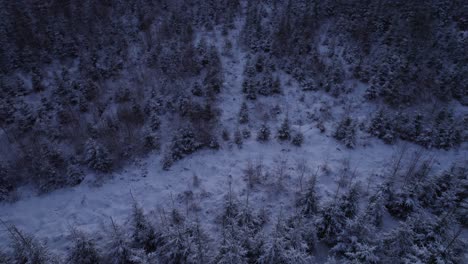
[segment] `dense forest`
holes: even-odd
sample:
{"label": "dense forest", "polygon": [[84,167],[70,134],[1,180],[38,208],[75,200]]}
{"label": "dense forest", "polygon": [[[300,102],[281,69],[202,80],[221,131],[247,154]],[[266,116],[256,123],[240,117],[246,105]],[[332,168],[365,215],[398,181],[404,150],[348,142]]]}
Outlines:
{"label": "dense forest", "polygon": [[[300,150],[307,139],[296,124],[306,122],[351,151],[365,147],[367,139],[377,138],[381,144],[408,144],[418,149],[414,155],[400,154],[408,164],[393,163],[393,171],[384,172],[382,183],[371,192],[352,180],[341,184],[333,200],[319,197],[315,184],[317,175],[309,168],[303,188],[294,195],[296,212],[279,213],[276,219],[269,219],[267,214],[243,201],[227,186],[222,212],[217,219],[221,231],[215,234],[206,231],[198,218],[190,219],[177,207],[160,213],[161,219],[150,219],[134,198],[130,227],[122,227],[110,219],[104,245],[97,246],[88,233],[75,229],[71,230],[73,244],[64,262],[53,256],[41,241],[17,228],[13,223],[2,222],[12,241],[11,250],[0,250],[0,263],[248,263],[314,263],[315,254],[325,248],[329,255],[327,263],[462,263],[466,245],[459,235],[467,228],[468,179],[466,164],[447,164],[448,169],[436,173],[431,170],[433,160],[420,153],[434,149],[466,153],[468,138],[468,91],[467,6],[465,1],[339,0],[136,0],[132,1],[90,0],[0,0],[0,202],[15,202],[18,190],[28,185],[42,196],[55,190],[81,184],[88,175],[109,175],[148,155],[161,155],[160,165],[165,171],[201,150],[223,151],[244,146],[249,140],[272,145],[274,141]],[[324,94],[332,99],[305,121],[299,120],[282,105],[282,98],[292,93],[298,94],[298,103],[310,94]],[[254,191],[256,185],[264,186],[267,173],[282,178],[282,169],[250,165],[245,171],[247,190]],[[225,62],[238,59],[242,66],[235,92],[226,74],[234,68]],[[228,119],[222,115],[229,111],[225,91],[242,94],[242,101],[234,101],[236,117]],[[401,220],[392,230],[382,228],[382,215]],[[345,110],[350,103],[363,105],[359,116]],[[268,102],[264,115],[256,114],[256,105],[263,100]],[[333,109],[345,106],[344,114],[336,116]],[[339,174],[352,177],[349,167]]]}

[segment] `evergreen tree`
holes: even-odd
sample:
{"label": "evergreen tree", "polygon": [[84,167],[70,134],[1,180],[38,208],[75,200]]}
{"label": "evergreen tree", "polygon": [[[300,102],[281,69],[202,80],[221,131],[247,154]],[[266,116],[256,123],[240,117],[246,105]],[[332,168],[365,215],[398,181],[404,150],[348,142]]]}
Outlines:
{"label": "evergreen tree", "polygon": [[83,233],[73,229],[72,235],[73,241],[73,245],[68,254],[67,263],[76,264],[96,264],[101,263],[101,259],[97,250],[94,243]]}
{"label": "evergreen tree", "polygon": [[356,130],[355,125],[353,121],[350,117],[345,117],[339,124],[333,136],[338,140],[343,142],[347,148],[354,148],[356,139],[355,138]]}
{"label": "evergreen tree", "polygon": [[25,233],[21,231],[15,226],[8,226],[4,223],[3,223],[6,227],[8,232],[9,232],[12,243],[12,248],[13,250],[11,259],[14,263],[37,264],[49,264],[58,263],[57,258],[51,254],[47,247],[40,241],[33,236]]}
{"label": "evergreen tree", "polygon": [[244,101],[241,106],[241,108],[239,114],[239,122],[240,124],[244,124],[249,122],[249,115],[247,105]]}
{"label": "evergreen tree", "polygon": [[240,130],[236,130],[234,134],[234,141],[237,146],[239,147],[237,148],[242,148],[243,140],[243,138],[241,134]]}
{"label": "evergreen tree", "polygon": [[109,172],[112,168],[112,160],[107,149],[103,145],[92,139],[91,139],[86,142],[85,149],[85,155],[84,160],[90,168],[102,172]]}
{"label": "evergreen tree", "polygon": [[317,193],[316,186],[316,178],[314,175],[309,181],[306,188],[305,192],[302,194],[297,202],[297,204],[301,209],[302,214],[306,217],[310,217],[318,213],[319,209],[319,197]]}
{"label": "evergreen tree", "polygon": [[198,219],[191,227],[191,234],[189,239],[190,241],[189,243],[193,245],[191,252],[188,258],[188,263],[195,263],[200,264],[207,263],[212,259],[211,252],[211,246],[210,239],[206,231],[202,228]]}
{"label": "evergreen tree", "polygon": [[383,110],[380,110],[372,119],[370,125],[368,129],[369,133],[383,140],[386,144],[391,144],[395,141],[396,137],[393,125],[390,119],[384,114]]}
{"label": "evergreen tree", "polygon": [[366,208],[363,216],[368,223],[373,225],[376,227],[381,227],[383,223],[383,216],[385,208],[384,203],[385,203],[383,195],[381,191],[378,191],[378,192],[370,197]]}
{"label": "evergreen tree", "polygon": [[381,243],[380,251],[384,262],[401,261],[416,263],[460,263],[462,256],[463,248],[466,247],[466,243],[459,239],[460,231],[457,231],[457,226],[452,217],[439,218],[435,218],[429,214],[417,214],[410,217],[398,227],[384,234]]}
{"label": "evergreen tree", "polygon": [[288,118],[285,118],[281,126],[278,130],[277,133],[277,138],[282,141],[287,140],[288,140],[291,138],[291,134],[289,125],[289,121]]}
{"label": "evergreen tree", "polygon": [[285,264],[302,263],[309,263],[313,260],[307,253],[307,244],[304,240],[301,233],[300,235],[294,232],[300,228],[288,228],[279,216],[278,221],[273,230],[270,239],[267,240],[264,245],[263,254],[258,258],[258,263],[278,264],[287,263]]}
{"label": "evergreen tree", "polygon": [[270,131],[269,127],[265,124],[263,124],[260,128],[257,135],[257,140],[261,142],[265,142],[269,140],[271,132]]}
{"label": "evergreen tree", "polygon": [[119,264],[135,264],[140,263],[138,260],[138,253],[130,247],[130,243],[127,236],[122,228],[116,225],[111,218],[111,230],[109,230],[108,239],[108,243],[105,250],[106,254],[106,261],[104,262]]}
{"label": "evergreen tree", "polygon": [[134,201],[133,206],[132,218],[133,222],[132,228],[133,230],[132,239],[136,246],[142,248],[148,253],[156,251],[157,247],[160,242],[156,233],[156,232],[144,214],[143,209],[138,205],[136,201]]}
{"label": "evergreen tree", "polygon": [[296,146],[300,147],[303,144],[304,138],[303,134],[300,132],[294,132],[293,135],[291,143]]}
{"label": "evergreen tree", "polygon": [[232,264],[236,263],[243,264],[249,263],[247,257],[247,252],[238,239],[236,239],[234,232],[225,229],[223,239],[219,248],[218,255],[214,258],[214,263],[225,264]]}
{"label": "evergreen tree", "polygon": [[364,217],[360,216],[354,219],[348,219],[345,227],[341,233],[337,237],[337,244],[332,248],[332,252],[349,260],[350,263],[380,263],[377,250],[377,244],[375,240],[375,228],[372,223],[367,222]]}

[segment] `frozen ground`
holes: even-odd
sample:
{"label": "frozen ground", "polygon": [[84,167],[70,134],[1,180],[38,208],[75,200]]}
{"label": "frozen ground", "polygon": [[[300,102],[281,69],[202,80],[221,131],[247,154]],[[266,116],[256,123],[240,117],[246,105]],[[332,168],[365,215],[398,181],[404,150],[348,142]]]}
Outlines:
{"label": "frozen ground", "polygon": [[[132,206],[131,194],[154,219],[159,219],[161,211],[177,207],[191,218],[199,217],[206,229],[214,231],[220,227],[216,222],[230,183],[239,200],[246,201],[248,195],[249,203],[254,207],[265,209],[273,219],[280,210],[293,210],[295,194],[300,188],[296,167],[300,159],[305,159],[310,170],[308,175],[318,172],[318,189],[325,200],[337,191],[336,181],[344,162],[349,161],[351,171],[355,171],[354,181],[361,181],[364,189],[371,188],[381,180],[378,175],[387,170],[395,154],[405,146],[411,151],[419,149],[416,145],[400,142],[394,145],[386,145],[381,141],[358,134],[357,147],[351,151],[329,136],[335,122],[344,113],[350,113],[358,120],[366,119],[373,110],[372,105],[362,106],[361,94],[363,90],[359,83],[354,84],[354,92],[337,100],[322,92],[310,92],[300,99],[303,94],[288,76],[283,76],[281,81],[286,92],[283,96],[262,97],[253,102],[247,102],[252,122],[247,126],[252,133],[252,137],[244,141],[242,149],[224,142],[220,151],[202,150],[175,163],[168,172],[161,169],[160,154],[154,154],[136,161],[125,169],[108,176],[90,174],[80,186],[62,189],[42,196],[37,196],[27,189],[20,190],[20,200],[10,204],[0,204],[0,219],[40,238],[56,253],[63,254],[69,245],[69,233],[71,226],[92,233],[98,241],[102,234],[103,226],[109,226],[112,220],[123,225],[128,222]],[[241,86],[245,55],[235,47],[231,55],[222,57],[226,83],[218,103],[223,104],[221,121],[231,134],[237,129],[237,116],[242,99]],[[247,192],[243,171],[249,162],[262,163],[266,172],[273,170],[285,161],[287,170],[283,188],[273,187],[275,179],[267,179],[266,183]],[[264,122],[270,126],[274,138],[277,128],[286,115],[291,119],[292,128],[305,134],[303,147],[295,147],[288,143],[280,143],[272,138],[268,143],[260,143],[255,140],[257,129]],[[451,151],[437,150],[427,150],[423,155],[435,157],[434,170],[446,169],[454,162],[465,162],[468,156],[467,144]],[[321,133],[309,116],[319,113],[317,109],[330,106],[329,121],[326,125],[328,132]],[[192,205],[185,204],[182,196],[190,190],[200,210],[193,210]],[[0,247],[6,247],[9,241],[7,232],[0,228]],[[278,104],[282,112],[278,115],[267,112]],[[201,180],[198,187],[193,184],[194,174]],[[223,44],[219,41],[212,41],[221,51]],[[328,174],[317,168],[325,166],[329,168]],[[220,39],[220,36],[206,36],[213,38]],[[221,232],[209,232],[216,235]]]}
{"label": "frozen ground", "polygon": [[[100,175],[89,175],[87,182],[76,187],[59,190],[47,195],[24,197],[14,204],[0,204],[0,218],[4,221],[12,224],[45,240],[50,247],[58,253],[64,252],[68,245],[67,235],[71,226],[91,232],[102,230],[100,225],[109,225],[111,216],[117,223],[124,224],[129,218],[132,203],[131,193],[146,210],[157,217],[160,208],[185,207],[177,196],[187,190],[193,190],[199,199],[202,210],[197,214],[208,229],[218,228],[214,223],[228,186],[228,179],[231,174],[233,188],[239,195],[239,200],[245,199],[245,184],[242,171],[250,158],[253,161],[261,159],[266,167],[274,168],[279,159],[287,159],[288,173],[292,178],[283,192],[270,192],[267,187],[263,187],[251,197],[251,205],[262,204],[268,211],[275,212],[274,208],[280,206],[287,208],[291,205],[295,192],[299,187],[294,169],[298,160],[302,158],[307,159],[310,169],[327,163],[332,170],[329,176],[319,173],[319,188],[322,195],[337,189],[333,176],[344,159],[350,159],[351,168],[357,168],[356,178],[367,185],[366,179],[370,174],[384,171],[394,152],[401,144],[393,146],[384,145],[376,140],[373,145],[352,150],[345,149],[331,138],[319,133],[316,129],[305,129],[305,145],[300,148],[280,144],[274,141],[267,144],[259,143],[253,139],[248,140],[240,150],[235,146],[231,149],[226,148],[219,151],[204,150],[174,164],[170,171],[162,171],[158,155],[149,156],[124,170],[114,174],[112,179],[106,181],[100,186],[95,186],[93,178]],[[427,153],[437,157],[436,169],[443,169],[455,161],[463,161],[466,157],[466,148],[452,151],[432,151]],[[6,246],[8,239],[7,232],[0,232],[0,245]],[[191,185],[195,174],[201,181],[200,187],[196,188]],[[375,178],[371,183],[372,187],[379,178]]]}

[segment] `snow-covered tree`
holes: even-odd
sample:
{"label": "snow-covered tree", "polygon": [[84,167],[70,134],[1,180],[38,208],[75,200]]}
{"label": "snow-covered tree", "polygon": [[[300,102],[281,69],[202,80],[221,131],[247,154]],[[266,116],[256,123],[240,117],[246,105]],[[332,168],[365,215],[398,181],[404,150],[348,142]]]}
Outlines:
{"label": "snow-covered tree", "polygon": [[112,160],[108,151],[105,146],[104,146],[95,140],[91,139],[86,142],[85,147],[84,160],[90,168],[100,172],[109,172],[112,168]]}
{"label": "snow-covered tree", "polygon": [[241,106],[241,108],[239,114],[239,123],[244,124],[249,122],[249,115],[247,105],[244,101]]}
{"label": "snow-covered tree", "polygon": [[135,200],[133,203],[132,220],[132,233],[133,231],[132,237],[133,241],[137,247],[142,248],[148,253],[156,251],[157,247],[160,242],[159,236],[147,218],[144,214],[143,210]]}
{"label": "snow-covered tree", "polygon": [[123,228],[119,226],[111,219],[111,223],[110,230],[108,230],[108,234],[107,243],[105,250],[105,262],[109,263],[122,264],[137,264],[142,263],[141,258],[142,254],[136,250],[131,247],[131,244],[128,236]]}
{"label": "snow-covered tree", "polygon": [[383,110],[380,110],[372,119],[370,123],[370,125],[368,129],[369,133],[383,140],[386,144],[391,144],[396,140],[396,136],[393,125],[390,118],[385,114]]}
{"label": "snow-covered tree", "polygon": [[237,148],[242,148],[243,142],[243,138],[241,134],[240,130],[237,129],[234,134],[234,140],[235,144],[239,147]]}
{"label": "snow-covered tree", "polygon": [[290,228],[279,218],[269,238],[264,242],[262,255],[258,258],[258,263],[271,264],[279,264],[308,263],[312,263],[312,257],[307,253],[308,247],[307,243],[301,233],[296,231],[300,230],[297,226]]}
{"label": "snow-covered tree", "polygon": [[287,140],[289,140],[291,137],[291,133],[289,125],[289,122],[288,118],[285,118],[283,122],[277,132],[277,138],[282,141]]}
{"label": "snow-covered tree", "polygon": [[316,177],[314,176],[310,178],[305,189],[304,193],[300,194],[300,196],[297,202],[297,204],[301,209],[302,214],[306,217],[310,217],[316,214],[319,210],[319,201],[320,199],[316,189]]}
{"label": "snow-covered tree", "polygon": [[233,264],[237,263],[242,264],[248,264],[247,251],[241,244],[239,239],[237,239],[234,233],[228,230],[225,230],[223,239],[222,239],[217,256],[214,259],[214,263],[227,264]]}
{"label": "snow-covered tree", "polygon": [[377,250],[378,247],[375,236],[375,226],[367,221],[365,217],[360,216],[353,219],[347,219],[345,227],[337,237],[336,245],[331,250],[333,253],[346,259],[351,263],[380,263]]}
{"label": "snow-covered tree", "polygon": [[91,241],[85,233],[76,230],[72,230],[72,235],[73,245],[68,254],[67,259],[67,263],[76,264],[90,264],[101,263],[101,258],[99,253],[93,241]]}
{"label": "snow-covered tree", "polygon": [[8,226],[4,223],[7,228],[8,233],[9,232],[12,245],[13,252],[11,257],[12,263],[37,264],[48,264],[59,263],[57,257],[52,254],[49,250],[43,243],[33,236],[25,233],[20,230],[15,226]]}
{"label": "snow-covered tree", "polygon": [[263,124],[260,128],[257,134],[257,140],[261,142],[265,142],[269,140],[270,139],[270,135],[271,133],[269,127],[265,124]]}
{"label": "snow-covered tree", "polygon": [[382,255],[382,261],[387,262],[398,261],[402,261],[410,263],[460,263],[462,256],[463,248],[466,247],[466,243],[460,239],[460,229],[450,216],[443,218],[438,218],[434,217],[429,214],[417,214],[410,217],[398,227],[389,231],[383,235],[379,250]]}
{"label": "snow-covered tree", "polygon": [[296,146],[300,147],[303,144],[304,138],[303,134],[300,132],[293,132],[291,143]]}
{"label": "snow-covered tree", "polygon": [[356,143],[356,126],[351,118],[352,117],[345,117],[339,124],[333,136],[338,140],[343,142],[344,143],[346,147],[350,148],[354,148],[354,147]]}
{"label": "snow-covered tree", "polygon": [[203,144],[197,140],[196,136],[192,129],[188,128],[179,129],[173,137],[172,141],[165,158],[163,162],[163,166],[167,169],[172,165],[172,163],[183,158],[188,155],[191,154],[201,148]]}

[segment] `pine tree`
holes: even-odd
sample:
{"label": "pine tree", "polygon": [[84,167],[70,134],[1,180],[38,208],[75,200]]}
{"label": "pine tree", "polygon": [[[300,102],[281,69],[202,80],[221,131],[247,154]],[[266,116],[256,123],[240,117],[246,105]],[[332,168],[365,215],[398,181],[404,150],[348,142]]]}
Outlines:
{"label": "pine tree", "polygon": [[302,133],[300,132],[294,132],[293,135],[291,142],[294,145],[299,147],[302,146],[304,139],[304,137]]}
{"label": "pine tree", "polygon": [[11,262],[8,256],[2,251],[0,251],[0,263],[9,263]]}
{"label": "pine tree", "polygon": [[313,260],[307,253],[307,243],[303,240],[302,234],[295,232],[299,230],[298,226],[289,229],[282,220],[280,216],[272,232],[270,239],[266,240],[263,250],[263,254],[258,258],[258,263],[273,264],[280,264],[309,263]]}
{"label": "pine tree", "polygon": [[346,226],[343,230],[337,237],[337,242],[331,251],[335,254],[339,255],[353,263],[380,263],[377,250],[377,244],[375,240],[375,229],[372,223],[367,222],[364,217],[356,217],[358,218],[346,220]]}
{"label": "pine tree", "polygon": [[8,232],[9,232],[12,243],[12,248],[13,250],[11,259],[13,263],[36,264],[49,264],[58,263],[57,258],[51,254],[47,247],[40,241],[33,236],[25,233],[21,231],[15,226],[9,226],[2,222],[2,224],[6,227]]}
{"label": "pine tree", "polygon": [[111,230],[109,230],[108,244],[105,251],[106,253],[106,262],[110,263],[121,264],[135,264],[140,263],[137,261],[138,257],[137,252],[130,247],[130,243],[127,236],[122,228],[116,225],[111,218]]}
{"label": "pine tree", "polygon": [[345,216],[345,217],[349,218],[353,218],[357,215],[358,209],[358,201],[360,194],[360,190],[358,184],[353,184],[355,185],[351,186],[349,190],[340,198],[339,205]]}
{"label": "pine tree", "polygon": [[247,257],[247,252],[245,248],[241,244],[239,240],[235,236],[234,232],[225,229],[229,229],[229,226],[225,228],[224,235],[223,239],[219,248],[219,251],[217,255],[214,260],[214,263],[225,264],[245,264],[249,263]]}
{"label": "pine tree", "polygon": [[71,248],[67,258],[67,263],[74,264],[96,264],[101,263],[101,259],[97,250],[93,242],[82,232],[75,230],[73,230],[72,234],[73,244],[72,248]]}
{"label": "pine tree", "polygon": [[270,131],[269,127],[265,124],[263,124],[260,128],[257,135],[257,140],[261,142],[265,142],[269,140],[271,132]]}
{"label": "pine tree", "polygon": [[240,124],[244,124],[249,122],[249,115],[247,105],[244,101],[241,106],[241,108],[239,114],[239,122]]}
{"label": "pine tree", "polygon": [[93,169],[102,172],[110,172],[112,168],[112,160],[110,157],[109,153],[105,147],[94,140],[91,139],[86,142],[85,149],[85,155],[84,159],[88,166]]}
{"label": "pine tree", "polygon": [[190,254],[188,257],[188,263],[195,263],[200,264],[209,263],[212,257],[211,254],[211,249],[212,245],[211,245],[209,236],[199,223],[201,222],[197,219],[195,223],[190,227],[191,232],[191,236],[189,238],[191,246],[192,245]]}
{"label": "pine tree", "polygon": [[339,124],[333,136],[338,140],[343,142],[347,148],[354,148],[356,139],[355,138],[356,130],[355,125],[353,121],[350,117],[345,117]]}
{"label": "pine tree", "polygon": [[167,230],[162,233],[162,237],[163,241],[162,245],[158,248],[158,254],[162,263],[174,264],[179,263],[186,263],[193,249],[189,239],[189,231],[184,225],[185,220],[178,219],[171,224]]}
{"label": "pine tree", "polygon": [[385,208],[384,203],[385,203],[383,195],[381,191],[378,191],[376,194],[372,195],[369,199],[368,204],[365,210],[364,215],[365,220],[376,227],[381,227],[383,223],[383,216]]}
{"label": "pine tree", "polygon": [[422,214],[415,214],[410,217],[398,227],[384,234],[381,240],[380,250],[384,262],[401,261],[409,263],[459,263],[463,257],[462,256],[467,243],[460,239],[461,230],[457,225],[453,218],[449,216],[442,218],[436,218],[429,214],[424,213]]}
{"label": "pine tree", "polygon": [[317,213],[319,209],[319,197],[317,193],[316,186],[316,178],[314,175],[309,181],[307,187],[305,191],[301,196],[298,201],[297,204],[301,209],[302,214],[306,217],[311,217]]}
{"label": "pine tree", "polygon": [[[191,129],[187,128],[183,128],[178,130],[176,134],[173,137],[172,142],[170,148],[163,161],[163,165],[166,169],[169,168],[172,163],[183,158],[188,155],[193,153],[199,149],[204,145],[196,139],[195,134]],[[165,164],[168,164],[167,168]]]}
{"label": "pine tree", "polygon": [[385,114],[384,114],[383,110],[380,110],[372,119],[369,127],[368,130],[369,133],[381,139],[387,144],[392,144],[396,139],[396,134],[394,130],[394,126],[390,118]]}
{"label": "pine tree", "polygon": [[335,245],[338,234],[341,233],[345,226],[346,222],[346,217],[341,209],[335,204],[331,203],[323,208],[317,220],[316,224],[317,230],[317,234],[318,238],[322,240],[326,243],[330,245]]}
{"label": "pine tree", "polygon": [[272,90],[270,91],[274,94],[281,94],[282,92],[281,87],[281,83],[279,79],[279,77],[276,77],[273,82],[272,86]]}
{"label": "pine tree", "polygon": [[237,129],[234,134],[234,140],[235,144],[239,147],[237,148],[242,148],[243,142],[243,138],[241,134],[240,130]]}
{"label": "pine tree", "polygon": [[323,208],[316,223],[317,227],[317,233],[318,237],[328,244],[331,245],[335,245],[337,240],[337,236],[343,231],[346,225],[346,221],[355,217],[357,213],[358,208],[358,204],[359,192],[358,186],[354,185],[343,195],[336,201],[332,202]]}
{"label": "pine tree", "polygon": [[277,133],[277,138],[282,141],[287,140],[288,140],[291,138],[291,134],[289,125],[289,121],[288,118],[285,118],[281,126],[278,130]]}
{"label": "pine tree", "polygon": [[132,221],[133,220],[132,226],[133,232],[132,237],[134,242],[136,246],[144,249],[148,253],[156,251],[157,247],[160,242],[156,233],[153,227],[144,214],[143,210],[135,200],[133,203]]}
{"label": "pine tree", "polygon": [[9,177],[10,174],[8,169],[7,166],[0,163],[0,202],[8,199],[8,198],[10,194],[13,190],[14,189],[12,183],[10,182],[11,180]]}

